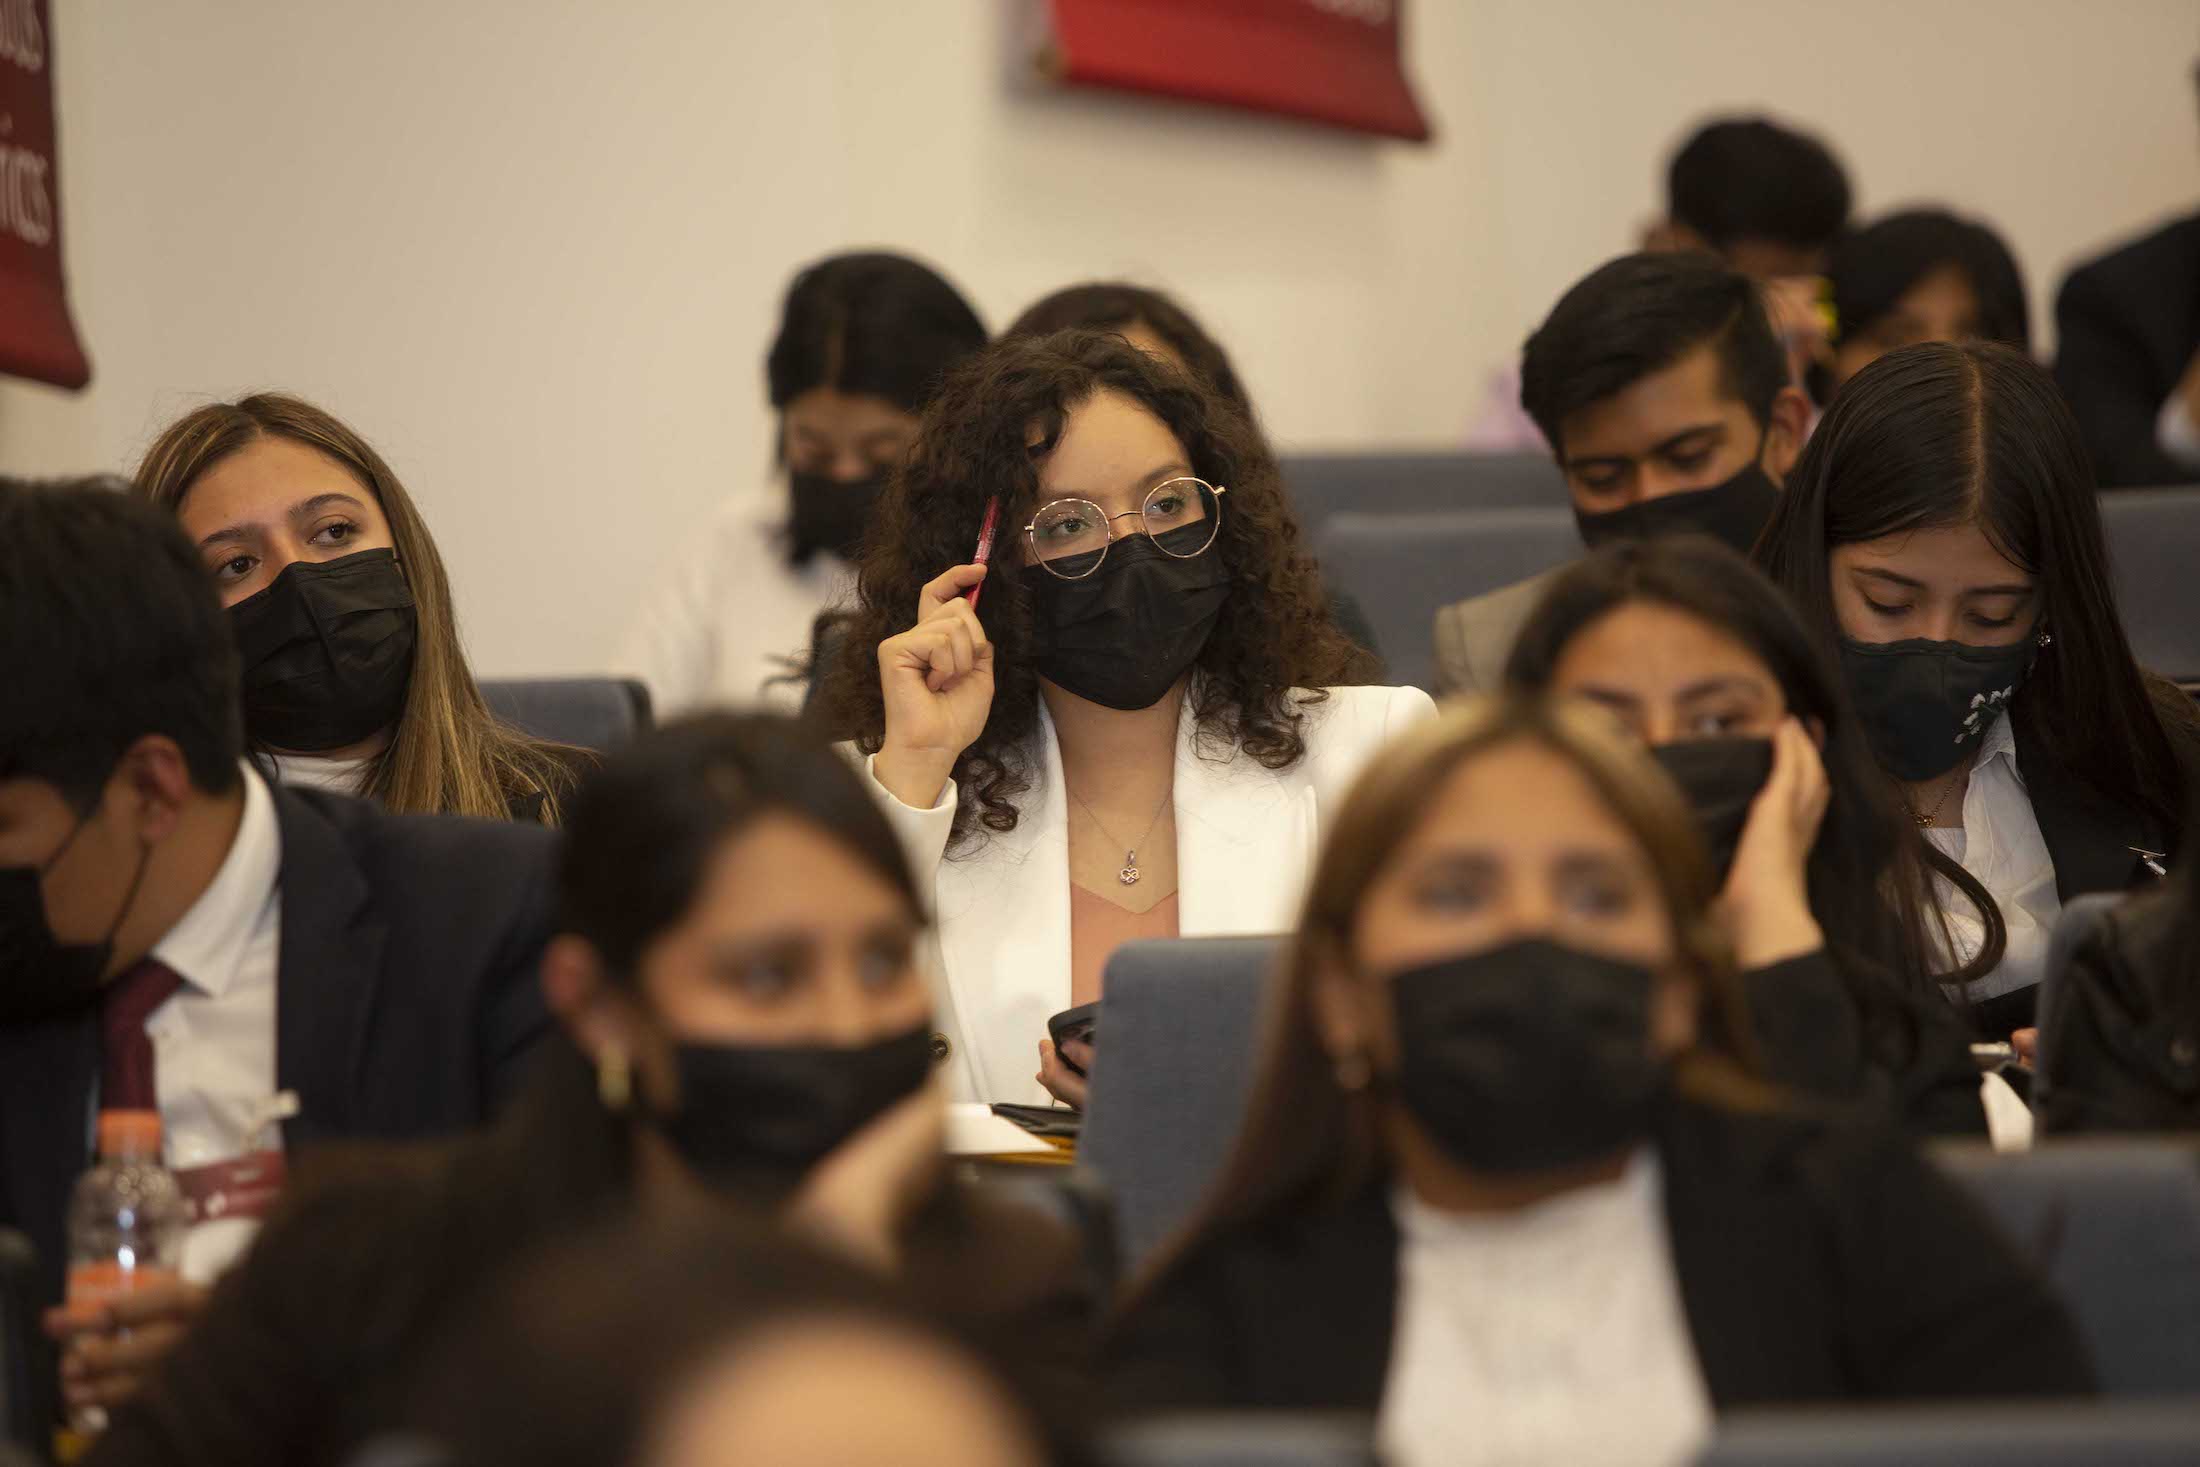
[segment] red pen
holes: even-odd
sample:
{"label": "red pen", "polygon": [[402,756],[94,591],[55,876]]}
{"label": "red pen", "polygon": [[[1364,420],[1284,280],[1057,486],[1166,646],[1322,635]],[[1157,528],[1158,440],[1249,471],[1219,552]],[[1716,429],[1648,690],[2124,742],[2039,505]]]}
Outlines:
{"label": "red pen", "polygon": [[[988,501],[972,563],[982,566],[988,565],[993,550],[1000,509],[999,496],[992,496]],[[982,581],[970,588],[966,595],[966,601],[974,613],[983,585]]]}

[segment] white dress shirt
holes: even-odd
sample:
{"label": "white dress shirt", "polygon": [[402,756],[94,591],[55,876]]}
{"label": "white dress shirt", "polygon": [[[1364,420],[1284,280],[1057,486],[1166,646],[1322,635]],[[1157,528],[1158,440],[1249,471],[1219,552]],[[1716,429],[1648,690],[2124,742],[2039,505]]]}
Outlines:
{"label": "white dress shirt", "polygon": [[351,797],[362,797],[372,759],[337,759],[312,756],[268,754],[261,756],[265,769],[275,783],[287,787],[323,790]]}
{"label": "white dress shirt", "polygon": [[622,646],[617,666],[647,683],[659,720],[702,706],[720,704],[798,710],[805,695],[804,682],[790,678],[789,660],[807,653],[817,616],[852,600],[855,570],[835,553],[821,551],[800,569],[789,563],[782,535],[790,511],[784,481],[775,480],[761,491],[730,499],[646,599]]}
{"label": "white dress shirt", "polygon": [[[150,954],[184,979],[184,986],[149,1017],[145,1027],[154,1049],[156,1091],[162,1122],[166,1163],[173,1169],[190,1169],[283,1144],[273,1120],[277,1078],[277,976],[280,924],[281,837],[271,795],[261,776],[247,764],[244,770],[245,802],[237,834],[213,881]],[[258,1226],[252,1219],[228,1218],[196,1224],[185,1241],[184,1273],[195,1281],[209,1281],[241,1253]]]}
{"label": "white dress shirt", "polygon": [[2182,393],[2173,391],[2160,410],[2157,421],[2157,444],[2161,451],[2177,463],[2189,469],[2200,469],[2200,425],[2193,421]]}
{"label": "white dress shirt", "polygon": [[[1982,1001],[2037,984],[2043,975],[2048,944],[2061,910],[2055,871],[2017,763],[2015,740],[2008,717],[1997,718],[1979,742],[1962,808],[1962,828],[1927,827],[1926,837],[1979,881],[1999,906],[2007,929],[2007,947],[2001,964],[1968,987],[1969,998]],[[1984,924],[1951,884],[1935,878],[1957,964],[1970,960],[1984,943]]]}
{"label": "white dress shirt", "polygon": [[1713,1416],[1675,1276],[1662,1205],[1662,1174],[1654,1153],[1644,1149],[1616,1181],[1576,1190],[1513,1213],[1462,1215],[1433,1210],[1401,1187],[1392,1202],[1402,1238],[1392,1356],[1378,1418],[1377,1441],[1385,1461],[1404,1467],[1466,1467],[1470,1464],[1675,1464],[1692,1460],[1712,1433]]}

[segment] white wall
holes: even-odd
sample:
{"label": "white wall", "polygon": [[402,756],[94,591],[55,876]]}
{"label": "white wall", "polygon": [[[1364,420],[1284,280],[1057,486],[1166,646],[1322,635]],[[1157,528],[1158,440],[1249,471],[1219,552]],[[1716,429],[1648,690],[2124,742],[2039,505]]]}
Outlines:
{"label": "white wall", "polygon": [[1130,98],[1030,94],[1007,84],[1009,15],[995,0],[640,0],[622,5],[546,0],[55,0],[64,220],[73,294],[97,376],[84,394],[0,385],[0,468],[28,472],[128,467],[163,422],[202,397],[278,384],[336,408],[381,446],[422,502],[452,567],[472,648],[484,673],[598,669],[632,600],[721,495],[757,484],[770,455],[759,368],[780,287],[802,260],[856,243],[908,248],[940,262],[998,326],[1035,295],[1074,278],[1119,272],[1180,291],[1233,349],[1275,434],[1289,446],[1456,443],[1489,376],[1570,279],[1628,244],[1654,208],[1663,153],[1705,111],[1770,105],[1837,140],[1869,210],[1934,197],[2000,221],[2026,264],[2043,326],[2051,283],[2073,258],[2200,195],[2200,136],[2189,79],[2200,13],[2176,0],[1413,0],[1409,63],[1442,136],[1426,150]]}

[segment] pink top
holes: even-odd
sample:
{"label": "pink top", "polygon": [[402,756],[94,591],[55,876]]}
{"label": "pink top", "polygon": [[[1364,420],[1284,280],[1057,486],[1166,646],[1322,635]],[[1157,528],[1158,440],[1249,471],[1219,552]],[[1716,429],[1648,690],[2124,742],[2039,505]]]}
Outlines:
{"label": "pink top", "polygon": [[1178,895],[1174,892],[1144,914],[1130,912],[1072,882],[1071,886],[1072,1008],[1101,998],[1102,976],[1108,958],[1125,942],[1143,939],[1173,938],[1179,935]]}

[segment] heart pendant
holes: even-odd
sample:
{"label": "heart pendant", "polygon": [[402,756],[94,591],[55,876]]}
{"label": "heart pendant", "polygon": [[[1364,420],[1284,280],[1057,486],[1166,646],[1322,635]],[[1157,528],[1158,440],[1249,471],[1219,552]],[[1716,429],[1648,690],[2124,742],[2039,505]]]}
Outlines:
{"label": "heart pendant", "polygon": [[1126,887],[1134,885],[1141,879],[1142,872],[1135,866],[1126,866],[1118,872],[1118,882]]}

